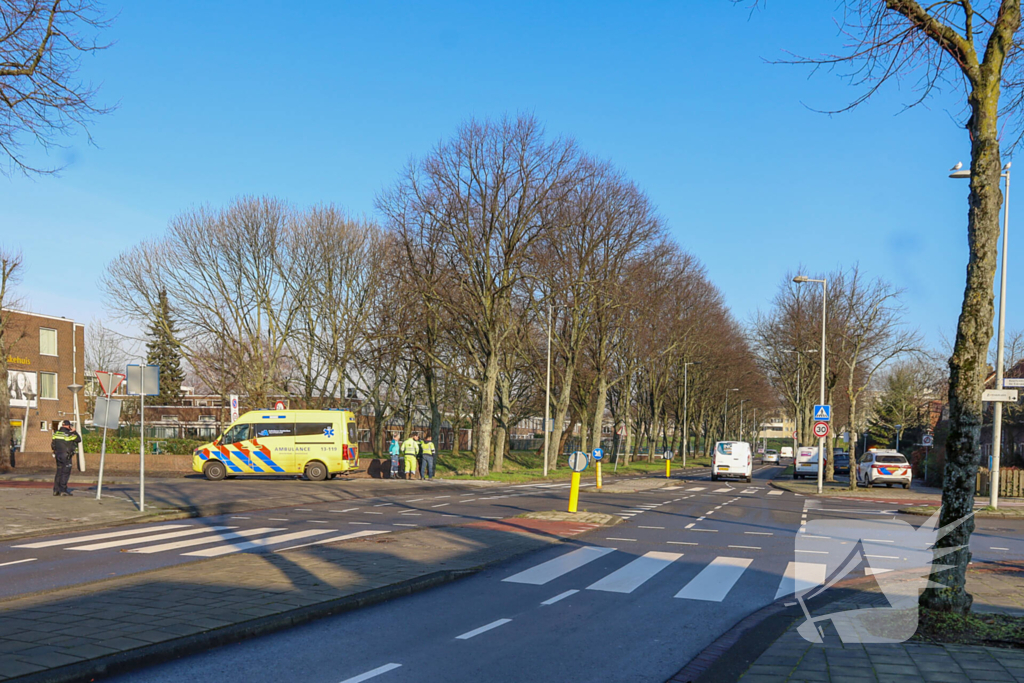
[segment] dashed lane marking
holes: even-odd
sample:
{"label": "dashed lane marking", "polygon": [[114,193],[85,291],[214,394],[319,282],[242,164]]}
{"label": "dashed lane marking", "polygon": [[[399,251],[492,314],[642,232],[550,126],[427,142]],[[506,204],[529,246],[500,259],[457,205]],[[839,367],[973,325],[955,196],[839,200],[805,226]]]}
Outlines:
{"label": "dashed lane marking", "polygon": [[382,674],[398,668],[402,666],[401,664],[393,663],[387,664],[372,670],[344,680],[340,683],[361,683]]}
{"label": "dashed lane marking", "polygon": [[499,619],[486,625],[462,634],[456,637],[456,639],[467,640],[476,636],[510,622],[512,620],[504,617],[503,619]]}
{"label": "dashed lane marking", "polygon": [[28,558],[26,559],[18,560],[4,563],[0,563],[0,567],[9,566],[19,564],[36,561],[38,558]]}
{"label": "dashed lane marking", "polygon": [[550,605],[579,592],[577,589],[571,589],[562,593],[539,603],[542,605]]}

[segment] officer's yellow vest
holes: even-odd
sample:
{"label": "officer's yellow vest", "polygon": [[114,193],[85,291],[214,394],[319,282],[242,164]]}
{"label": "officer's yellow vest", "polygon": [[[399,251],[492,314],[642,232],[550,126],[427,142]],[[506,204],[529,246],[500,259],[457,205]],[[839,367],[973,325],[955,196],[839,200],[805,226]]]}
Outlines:
{"label": "officer's yellow vest", "polygon": [[426,455],[435,455],[435,444],[432,442],[425,442],[422,444],[423,454]]}

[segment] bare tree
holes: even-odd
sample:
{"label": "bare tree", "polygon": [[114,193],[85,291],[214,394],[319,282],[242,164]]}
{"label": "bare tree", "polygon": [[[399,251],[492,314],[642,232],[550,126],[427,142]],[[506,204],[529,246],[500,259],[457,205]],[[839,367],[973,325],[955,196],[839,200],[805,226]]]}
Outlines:
{"label": "bare tree", "polygon": [[851,82],[863,90],[847,109],[862,103],[891,79],[917,78],[917,87],[909,107],[922,103],[940,84],[955,83],[961,87],[969,115],[965,124],[971,142],[970,191],[967,229],[969,252],[964,295],[953,352],[949,361],[949,423],[940,525],[959,524],[936,543],[936,560],[954,568],[932,575],[938,585],[929,587],[920,598],[923,606],[960,613],[969,611],[973,598],[965,591],[966,571],[970,559],[969,540],[974,528],[973,511],[975,479],[980,459],[981,397],[986,371],[986,356],[992,332],[993,290],[1001,200],[1000,115],[1008,115],[1020,129],[1024,91],[1024,57],[1020,39],[1021,15],[1020,0],[957,1],[947,0],[924,5],[914,0],[846,0],[843,7],[843,34],[850,41],[842,54],[796,61],[821,66],[852,66]]}
{"label": "bare tree", "polygon": [[107,327],[99,319],[93,319],[88,324],[86,330],[85,359],[85,369],[92,371],[102,370],[120,372],[132,359],[137,357],[138,342]]}
{"label": "bare tree", "polygon": [[[530,116],[514,119],[467,123],[460,128],[454,138],[438,146],[425,160],[411,166],[394,188],[380,197],[377,204],[406,251],[409,260],[403,275],[411,279],[424,304],[460,333],[460,345],[475,364],[474,376],[464,378],[479,389],[481,401],[475,457],[475,475],[488,474],[496,388],[502,347],[514,328],[508,324],[516,288],[522,280],[536,242],[550,229],[547,210],[571,189],[578,165],[575,143],[564,139],[545,143],[540,124]],[[449,373],[459,372],[440,357],[432,360]]]}
{"label": "bare tree", "polygon": [[66,136],[78,129],[88,132],[88,125],[94,116],[111,111],[96,104],[96,89],[78,79],[82,55],[108,47],[95,41],[95,35],[108,24],[97,3],[87,0],[5,0],[0,5],[0,150],[10,163],[0,167],[5,176],[16,168],[27,174],[55,172],[60,169],[43,169],[26,160],[23,140],[32,139],[46,149],[53,147],[60,136]]}

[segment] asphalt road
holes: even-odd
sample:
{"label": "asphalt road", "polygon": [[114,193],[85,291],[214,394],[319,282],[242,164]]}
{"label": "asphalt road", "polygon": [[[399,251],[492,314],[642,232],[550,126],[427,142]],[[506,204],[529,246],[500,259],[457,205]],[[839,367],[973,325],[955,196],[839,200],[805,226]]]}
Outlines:
{"label": "asphalt road", "polygon": [[[799,588],[820,583],[833,566],[845,560],[847,550],[810,533],[829,520],[894,519],[886,504],[812,499],[771,489],[764,481],[779,471],[771,466],[756,472],[754,484],[696,481],[642,493],[601,496],[600,504],[586,503],[589,510],[614,510],[625,518],[625,523],[589,534],[584,540],[546,549],[447,586],[132,673],[117,681],[274,681],[286,679],[330,683],[425,681],[473,682],[664,681],[741,618]],[[497,514],[565,500],[566,491],[552,488],[540,494],[509,486],[488,503],[432,497],[341,513],[354,516],[397,508],[390,514],[427,523],[439,504],[459,515],[489,509]],[[1024,558],[1024,524],[1002,520],[980,520],[973,546],[978,560]],[[900,564],[897,556],[879,554],[855,571],[862,573]],[[905,518],[918,525],[925,518]]]}

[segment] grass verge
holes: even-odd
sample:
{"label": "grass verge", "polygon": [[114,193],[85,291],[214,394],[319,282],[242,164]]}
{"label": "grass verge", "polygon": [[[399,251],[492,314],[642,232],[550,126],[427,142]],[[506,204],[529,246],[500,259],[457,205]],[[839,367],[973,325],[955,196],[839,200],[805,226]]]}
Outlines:
{"label": "grass verge", "polygon": [[[504,459],[501,473],[493,472],[482,480],[516,483],[544,479],[542,458],[536,451],[514,451]],[[441,451],[436,466],[438,476],[448,479],[482,479],[473,475],[474,463],[474,455],[470,452],[461,451],[457,456],[452,456],[451,451]],[[638,475],[664,472],[665,466],[663,460],[631,462],[628,466],[620,465],[616,470],[613,459],[606,457],[602,464],[603,475]],[[565,462],[565,458],[561,458],[557,469],[549,470],[548,479],[568,479],[572,473]],[[706,458],[692,458],[687,460],[687,468],[710,466],[710,460]],[[680,459],[675,459],[672,464],[672,470],[682,469]],[[584,476],[594,476],[595,471],[592,465],[584,471]]]}
{"label": "grass verge", "polygon": [[1008,648],[1024,649],[1024,617],[1015,617],[997,614],[980,614],[972,613],[964,616],[931,610],[920,610],[918,628],[913,640],[920,642],[989,646]]}

